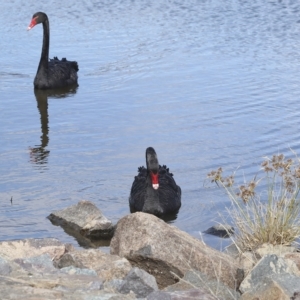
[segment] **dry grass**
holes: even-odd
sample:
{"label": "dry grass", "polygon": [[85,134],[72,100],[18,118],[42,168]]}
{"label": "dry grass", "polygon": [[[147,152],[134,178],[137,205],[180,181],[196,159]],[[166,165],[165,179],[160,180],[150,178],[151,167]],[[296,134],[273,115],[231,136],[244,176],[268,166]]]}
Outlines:
{"label": "dry grass", "polygon": [[[249,250],[253,250],[264,243],[287,245],[291,245],[300,235],[300,220],[299,216],[300,208],[299,201],[300,179],[300,159],[296,156],[295,160],[289,159],[285,159],[284,154],[275,155],[271,158],[266,158],[261,165],[261,171],[263,175],[258,180],[256,175],[253,180],[243,185],[236,186],[235,181],[234,174],[228,177],[223,177],[223,172],[222,168],[209,173],[208,177],[214,182],[225,189],[232,203],[232,207],[229,212],[235,228],[234,242],[242,251]],[[264,192],[257,193],[258,186],[266,187]]]}

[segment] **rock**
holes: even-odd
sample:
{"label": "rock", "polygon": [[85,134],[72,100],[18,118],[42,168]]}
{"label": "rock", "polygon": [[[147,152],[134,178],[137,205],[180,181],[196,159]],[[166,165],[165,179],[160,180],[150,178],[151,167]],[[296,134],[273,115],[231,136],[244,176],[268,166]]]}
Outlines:
{"label": "rock", "polygon": [[112,237],[114,231],[114,227],[111,221],[106,218],[102,213],[92,202],[83,200],[74,205],[59,211],[55,211],[48,216],[48,218],[53,224],[62,226],[63,228],[67,227],[79,233],[84,237],[91,239],[96,239],[100,238],[104,239],[108,239]]}
{"label": "rock", "polygon": [[158,290],[158,287],[156,282],[155,277],[149,274],[143,270],[135,267],[136,268],[132,268],[132,269],[124,279],[121,285],[119,286],[118,291],[123,294],[127,294],[131,291],[133,291],[137,297],[142,298],[140,297],[145,297],[150,293]]}
{"label": "rock", "polygon": [[97,276],[97,274],[94,270],[83,268],[78,268],[71,266],[60,269],[60,271],[71,275],[75,274],[82,275]]}
{"label": "rock", "polygon": [[231,244],[226,247],[225,246],[224,253],[225,253],[232,257],[233,258],[237,258],[241,252],[237,247],[235,243]]}
{"label": "rock", "polygon": [[300,253],[294,252],[296,249],[295,247],[280,245],[263,244],[263,245],[254,251],[246,251],[242,253],[238,249],[234,243],[225,248],[225,252],[235,259],[239,264],[240,268],[244,270],[245,274],[248,274],[260,259],[265,255],[270,254],[274,254],[280,256],[284,258],[287,265],[292,273],[300,277]]}
{"label": "rock", "polygon": [[80,300],[89,299],[106,299],[117,300],[136,299],[134,292],[127,294],[121,294],[115,290],[105,288],[104,281],[113,278],[124,278],[132,268],[130,263],[125,259],[114,255],[110,255],[94,249],[86,250],[77,250],[73,247],[67,244],[65,245],[54,239],[30,239],[21,241],[0,242],[0,281],[1,299],[20,299],[24,300],[41,299],[76,299]]}
{"label": "rock", "polygon": [[[9,276],[0,276],[0,281],[1,299],[29,299],[30,295],[34,294],[36,298],[34,299],[53,299],[56,297],[62,298],[63,295],[69,294],[71,295],[84,289],[87,294],[91,291],[92,295],[96,287],[101,286],[102,283],[95,272],[91,270],[81,270],[77,272],[71,272],[67,273],[56,268],[52,265],[50,256],[47,254],[43,254],[37,257],[23,258],[16,259],[12,262],[14,266],[13,271]],[[14,297],[11,295],[23,295],[20,297]],[[3,295],[10,295],[7,297]]]}
{"label": "rock", "polygon": [[292,300],[300,300],[300,292],[298,292],[294,293],[294,295],[289,299]]}
{"label": "rock", "polygon": [[65,253],[63,256],[58,259],[53,261],[53,265],[57,268],[59,268],[59,269],[71,266],[78,267],[80,268],[81,266],[83,269],[83,265],[79,262],[81,261],[75,261],[73,257],[70,253]]}
{"label": "rock", "polygon": [[209,300],[217,300],[222,298],[217,298],[206,291],[202,289],[188,289],[190,290],[181,291],[177,291],[171,292],[161,291],[153,292],[147,296],[146,300],[190,300],[194,299]]}
{"label": "rock", "polygon": [[111,242],[111,254],[116,254],[122,257],[126,257],[133,265],[143,269],[149,273],[155,276],[158,286],[162,288],[175,283],[183,276],[185,272],[191,269],[198,270],[205,274],[211,279],[218,279],[226,285],[233,289],[237,288],[236,275],[238,267],[236,262],[230,257],[207,246],[200,241],[174,227],[167,224],[163,221],[153,215],[139,212],[124,217],[118,222],[114,237]]}
{"label": "rock", "polygon": [[8,262],[8,261],[0,257],[0,275],[5,276],[10,274],[12,270],[12,268]]}
{"label": "rock", "polygon": [[227,300],[238,299],[241,294],[225,285],[221,282],[217,280],[210,279],[204,274],[198,271],[192,270],[188,270],[185,274],[183,278],[177,283],[173,285],[166,287],[164,291],[172,292],[177,291],[190,290],[191,288],[195,288],[199,289],[203,292],[212,295],[218,299]]}
{"label": "rock", "polygon": [[35,257],[23,258],[19,258],[14,260],[15,263],[19,264],[21,268],[30,273],[37,272],[45,272],[49,273],[53,272],[57,272],[57,270],[54,266],[51,258],[48,253],[46,253]]}
{"label": "rock", "polygon": [[82,268],[86,268],[95,270],[101,279],[107,281],[114,279],[122,279],[128,274],[132,267],[128,260],[124,258],[120,258],[119,256],[107,254],[98,249],[88,249],[78,250],[74,249],[66,254],[54,261],[54,265],[60,268],[71,266]]}
{"label": "rock", "polygon": [[285,300],[296,299],[297,295],[299,295],[300,291],[300,278],[290,274],[286,273],[287,274],[275,275],[271,277],[267,277],[263,278],[259,284],[258,284],[252,289],[248,291],[241,296],[240,300],[252,300],[256,299],[263,300],[280,299]]}
{"label": "rock", "polygon": [[[109,247],[110,243],[110,239],[106,238],[93,238],[84,236],[77,230],[67,225],[61,225],[61,227],[67,235],[72,236],[76,241],[80,247],[85,249],[92,248],[96,249],[100,247]],[[51,221],[53,225],[59,225],[59,223],[56,223]]]}
{"label": "rock", "polygon": [[121,287],[124,281],[123,279],[111,279],[113,280],[106,281],[104,284],[107,289],[115,291],[118,291]]}
{"label": "rock", "polygon": [[274,245],[265,243],[257,249],[256,248],[255,253],[258,258],[262,258],[264,256],[268,254],[274,254],[278,256],[283,256],[287,253],[291,253],[296,251],[296,249],[295,247],[280,245]]}
{"label": "rock", "polygon": [[258,260],[253,252],[247,251],[245,252],[240,254],[238,258],[238,263],[239,261],[240,266],[245,272],[245,274],[248,274],[253,268],[257,262]]}
{"label": "rock", "polygon": [[[279,257],[276,255],[265,255],[256,265],[252,270],[245,278],[242,282],[239,289],[243,293],[253,290],[257,289],[257,286],[261,284],[266,278],[275,278],[275,276],[280,277],[293,271],[283,258]],[[299,288],[300,286],[300,277],[299,279]]]}
{"label": "rock", "polygon": [[38,256],[47,253],[51,258],[60,257],[65,253],[66,249],[66,245],[65,245],[56,239],[52,238],[48,238],[44,239],[29,239],[13,241],[6,241],[0,242],[0,257],[7,260],[12,260],[18,258],[22,258],[26,257],[26,258]]}
{"label": "rock", "polygon": [[294,252],[296,253],[286,253],[284,256],[285,259],[288,259],[293,261],[296,265],[299,271],[300,271],[300,253],[298,252]]}
{"label": "rock", "polygon": [[101,290],[102,282],[97,276],[81,275],[76,274],[72,275],[63,273],[58,270],[59,273],[56,274],[38,273],[25,276],[26,275],[15,277],[0,277],[0,281],[1,299],[20,299],[24,300],[41,299],[74,299],[78,300],[93,299],[117,299],[121,300],[130,299],[135,299],[134,295],[119,295],[121,294]]}
{"label": "rock", "polygon": [[218,224],[211,227],[204,231],[204,233],[217,236],[219,237],[226,238],[230,237],[233,233],[234,235],[234,229],[232,226],[225,224]]}

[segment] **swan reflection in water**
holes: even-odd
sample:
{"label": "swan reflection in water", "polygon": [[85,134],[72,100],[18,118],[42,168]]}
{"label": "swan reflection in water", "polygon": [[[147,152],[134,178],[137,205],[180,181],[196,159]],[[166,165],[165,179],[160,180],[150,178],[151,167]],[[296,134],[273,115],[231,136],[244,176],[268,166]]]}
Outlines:
{"label": "swan reflection in water", "polygon": [[47,148],[49,141],[49,126],[48,103],[48,97],[56,99],[68,97],[76,94],[78,85],[72,86],[60,89],[52,90],[40,90],[34,89],[34,93],[36,98],[37,103],[37,107],[40,113],[41,129],[40,145],[37,145],[33,147],[29,147],[30,153],[30,161],[33,163],[41,166],[47,164],[50,151]]}

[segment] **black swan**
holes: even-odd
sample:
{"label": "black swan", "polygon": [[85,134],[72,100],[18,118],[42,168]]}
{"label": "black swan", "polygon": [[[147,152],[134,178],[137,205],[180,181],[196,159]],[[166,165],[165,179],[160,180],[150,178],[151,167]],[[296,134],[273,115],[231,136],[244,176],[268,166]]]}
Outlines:
{"label": "black swan", "polygon": [[77,85],[77,78],[78,80],[77,71],[79,70],[78,65],[76,61],[67,61],[65,57],[60,60],[56,57],[55,57],[49,61],[49,42],[50,38],[49,27],[49,22],[48,18],[46,14],[42,12],[36,12],[33,16],[31,21],[27,29],[28,30],[32,29],[36,24],[43,23],[43,44],[42,48],[41,57],[37,71],[34,81],[34,87],[37,89],[52,89],[59,88],[72,85]]}
{"label": "black swan", "polygon": [[161,166],[159,164],[155,150],[151,147],[146,148],[146,161],[147,169],[144,167],[138,167],[138,174],[135,178],[131,190],[129,200],[130,208],[131,212],[141,211],[159,216],[168,214],[177,213],[181,205],[181,188],[176,183],[173,177],[173,175],[165,165]]}

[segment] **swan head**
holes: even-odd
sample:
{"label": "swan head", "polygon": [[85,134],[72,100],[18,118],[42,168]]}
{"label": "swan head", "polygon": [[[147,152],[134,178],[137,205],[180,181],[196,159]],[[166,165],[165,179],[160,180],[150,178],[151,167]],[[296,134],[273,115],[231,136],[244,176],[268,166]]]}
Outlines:
{"label": "swan head", "polygon": [[31,21],[28,27],[27,26],[27,30],[30,30],[31,29],[35,26],[40,23],[42,23],[48,19],[47,15],[45,13],[41,12],[36,12],[38,13],[35,13],[32,17]]}
{"label": "swan head", "polygon": [[156,153],[154,149],[155,148],[149,147],[146,150],[146,157],[147,169],[150,175],[153,189],[157,190],[159,187],[159,179],[158,177],[159,165]]}

